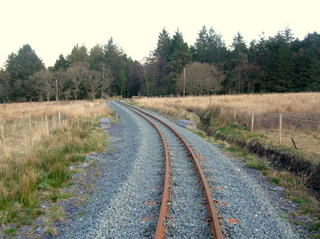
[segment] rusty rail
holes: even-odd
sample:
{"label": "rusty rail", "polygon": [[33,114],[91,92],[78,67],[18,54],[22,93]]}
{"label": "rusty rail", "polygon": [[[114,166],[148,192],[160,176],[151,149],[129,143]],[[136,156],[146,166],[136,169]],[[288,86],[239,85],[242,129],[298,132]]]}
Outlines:
{"label": "rusty rail", "polygon": [[[217,211],[214,205],[214,201],[212,197],[209,185],[202,168],[192,148],[178,132],[169,125],[156,117],[146,112],[145,112],[138,108],[124,103],[119,101],[120,104],[129,108],[134,109],[134,113],[135,112],[140,115],[146,119],[155,127],[156,127],[151,121],[143,116],[146,115],[156,120],[165,126],[173,132],[186,148],[195,166],[200,180],[202,185],[204,195],[206,199],[208,211],[210,219],[211,230],[213,235],[215,239],[224,239],[218,216]],[[165,203],[162,201],[158,223],[156,231],[155,238],[156,239],[164,238],[165,234],[165,226],[164,224],[166,215],[164,216],[161,211],[162,209],[162,205]],[[166,212],[168,214],[168,207],[167,203],[169,200],[165,202]],[[162,132],[158,131],[162,136],[163,138]],[[169,196],[170,194],[170,188],[169,190]],[[170,178],[170,172],[169,175]],[[167,172],[167,167],[166,170]],[[164,194],[163,197],[164,199]]]}
{"label": "rusty rail", "polygon": [[[143,118],[156,130],[160,137],[163,145],[164,151],[165,169],[164,180],[164,184],[161,203],[158,220],[155,233],[155,239],[161,239],[165,238],[165,221],[168,215],[169,208],[168,203],[170,199],[171,177],[170,170],[171,169],[170,162],[169,152],[167,143],[163,134],[157,126],[149,119],[141,113],[140,113],[135,110],[132,111],[134,112]],[[130,106],[122,103],[123,102],[118,102],[121,104],[129,108],[130,108]]]}

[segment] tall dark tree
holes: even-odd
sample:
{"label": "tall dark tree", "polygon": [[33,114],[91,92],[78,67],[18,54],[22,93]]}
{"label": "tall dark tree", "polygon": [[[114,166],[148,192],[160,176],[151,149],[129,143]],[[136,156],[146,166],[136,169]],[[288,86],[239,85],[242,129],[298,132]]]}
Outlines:
{"label": "tall dark tree", "polygon": [[184,41],[182,33],[177,30],[171,41],[171,54],[169,58],[170,62],[169,63],[170,70],[169,77],[170,75],[170,80],[168,89],[168,93],[171,94],[176,94],[178,89],[177,88],[177,82],[179,74],[182,72],[183,68],[186,64],[190,62],[191,58],[191,54],[190,53],[188,44]]}
{"label": "tall dark tree", "polygon": [[35,93],[32,88],[32,86],[29,81],[29,76],[38,71],[44,69],[44,65],[41,60],[37,55],[30,45],[26,44],[20,48],[17,54],[13,53],[9,56],[6,62],[5,68],[6,72],[10,73],[11,85],[16,89],[12,97],[18,100],[22,100],[23,101],[27,100],[31,100],[35,97]]}
{"label": "tall dark tree", "polygon": [[217,33],[216,32],[213,28],[210,28],[208,32],[206,28],[204,25],[200,31],[199,30],[198,37],[194,45],[193,59],[194,61],[205,62],[212,64],[221,65],[226,59],[227,53],[227,49],[221,35]]}
{"label": "tall dark tree", "polygon": [[86,47],[84,45],[80,46],[78,44],[73,47],[73,48],[70,55],[68,55],[67,59],[71,64],[77,62],[87,62],[89,59],[88,51]]}
{"label": "tall dark tree", "polygon": [[55,71],[62,70],[66,70],[69,66],[70,68],[70,62],[61,54],[60,54],[58,59],[56,61],[53,68]]}
{"label": "tall dark tree", "polygon": [[208,62],[209,64],[208,55],[208,34],[207,30],[205,26],[204,25],[200,31],[199,30],[198,36],[194,45],[193,60],[204,63],[202,62]]}
{"label": "tall dark tree", "polygon": [[241,34],[237,33],[233,39],[231,46],[231,51],[229,55],[229,58],[227,62],[224,67],[225,71],[226,77],[223,83],[226,92],[231,93],[243,93],[243,87],[244,83],[247,79],[246,72],[248,64],[248,59],[247,52],[248,50],[245,42]]}
{"label": "tall dark tree", "polygon": [[154,52],[154,54],[156,57],[163,58],[167,59],[170,55],[171,51],[171,40],[169,34],[166,30],[165,27],[162,31],[162,32],[159,33],[157,46]]}
{"label": "tall dark tree", "polygon": [[103,47],[99,45],[95,45],[90,51],[89,60],[89,65],[90,69],[99,70],[99,64],[105,61],[105,57],[103,49]]}
{"label": "tall dark tree", "polygon": [[105,63],[108,65],[113,75],[114,80],[112,86],[113,90],[116,94],[123,95],[124,93],[125,87],[128,71],[128,60],[127,56],[123,53],[122,49],[117,46],[118,45],[114,43],[113,38],[110,38],[104,48]]}

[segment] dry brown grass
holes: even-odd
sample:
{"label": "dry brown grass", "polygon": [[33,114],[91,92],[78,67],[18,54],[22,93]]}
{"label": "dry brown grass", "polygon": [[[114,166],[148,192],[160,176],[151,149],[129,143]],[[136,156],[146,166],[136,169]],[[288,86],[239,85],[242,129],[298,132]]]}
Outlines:
{"label": "dry brown grass", "polygon": [[[97,118],[104,116],[110,117],[112,112],[105,103],[85,101],[74,101],[72,102],[64,102],[59,105],[51,102],[41,103],[18,103],[1,105],[0,118],[0,125],[2,125],[4,130],[3,139],[0,131],[0,224],[13,222],[24,223],[31,218],[38,215],[38,190],[55,190],[61,186],[69,177],[68,166],[74,162],[81,161],[86,153],[91,152],[98,149],[102,149],[105,142],[103,132],[97,128]],[[61,117],[59,122],[59,112]],[[29,208],[27,212],[23,210]],[[47,123],[44,117],[47,117]]]}
{"label": "dry brown grass", "polygon": [[185,97],[149,98],[138,98],[133,100],[141,106],[155,110],[175,118],[181,117],[199,122],[197,115],[192,113],[194,111],[200,111],[204,112],[210,110],[216,111],[222,121],[227,122],[237,123],[246,127],[249,131],[251,127],[252,112],[255,112],[254,129],[265,136],[265,141],[273,145],[279,145],[279,113],[283,114],[283,125],[282,140],[281,144],[290,148],[294,147],[291,138],[295,140],[299,150],[312,160],[315,158],[320,160],[320,154],[319,150],[320,140],[320,93],[289,93],[285,94],[259,94],[237,95],[222,95]]}
{"label": "dry brown grass", "polygon": [[174,97],[154,98],[145,98],[135,99],[136,102],[148,106],[174,104],[175,106],[188,107],[197,107],[205,109],[209,106],[216,107],[230,107],[239,109],[239,111],[244,111],[260,113],[290,113],[313,114],[320,114],[320,93],[287,93],[285,94],[253,94],[231,95],[196,96],[181,98]]}
{"label": "dry brown grass", "polygon": [[43,118],[46,116],[50,117],[59,113],[72,117],[87,116],[97,114],[100,112],[107,112],[105,111],[112,112],[106,107],[105,103],[100,103],[100,101],[63,101],[58,104],[55,102],[45,102],[37,103],[39,102],[23,103],[18,103],[0,104],[0,124],[11,121],[15,121],[15,122],[28,119],[36,119]]}
{"label": "dry brown grass", "polygon": [[[0,113],[0,125],[3,129],[3,135],[0,135],[0,157],[4,154],[7,158],[14,153],[23,154],[33,150],[33,146],[45,136],[48,136],[48,132],[52,131],[60,127],[64,127],[69,125],[71,120],[73,121],[81,117],[93,117],[105,114],[110,115],[111,111],[105,104],[98,101],[93,102],[91,101],[70,101],[57,104],[53,102],[14,103],[10,104],[0,105],[1,110]],[[60,115],[60,123],[59,120],[59,113]],[[48,122],[46,122],[46,116]],[[4,135],[4,141],[2,138]]]}

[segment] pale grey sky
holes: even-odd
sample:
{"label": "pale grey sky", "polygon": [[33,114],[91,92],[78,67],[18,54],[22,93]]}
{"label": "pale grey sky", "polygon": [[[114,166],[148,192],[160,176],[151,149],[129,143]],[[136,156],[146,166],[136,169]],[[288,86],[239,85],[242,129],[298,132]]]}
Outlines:
{"label": "pale grey sky", "polygon": [[172,35],[178,27],[188,44],[193,44],[199,31],[203,25],[214,28],[223,35],[225,41],[229,46],[234,35],[239,31],[243,34],[248,44],[253,39],[258,39],[260,34],[264,31],[266,36],[274,35],[278,31],[288,27],[292,29],[296,37],[302,38],[309,32],[320,32],[319,10],[320,0],[306,0],[302,1],[290,0],[199,0],[195,1],[181,0],[163,0],[159,1],[149,0],[0,0],[0,67],[2,67],[9,54],[18,50],[24,44],[29,43],[47,66],[53,65],[59,54],[69,54],[75,44],[84,44],[89,49],[96,44],[105,44],[108,38],[112,36],[117,44],[132,58],[141,61],[156,45],[158,34],[164,26]]}

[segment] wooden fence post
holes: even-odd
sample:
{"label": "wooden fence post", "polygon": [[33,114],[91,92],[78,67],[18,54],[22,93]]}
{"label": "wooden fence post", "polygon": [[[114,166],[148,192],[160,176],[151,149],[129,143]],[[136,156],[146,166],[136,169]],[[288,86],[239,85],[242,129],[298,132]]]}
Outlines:
{"label": "wooden fence post", "polygon": [[29,119],[29,135],[30,145],[32,146],[33,145],[32,138],[32,121],[30,117]]}
{"label": "wooden fence post", "polygon": [[46,114],[45,119],[46,123],[47,135],[49,135],[49,129],[48,118]]}
{"label": "wooden fence post", "polygon": [[3,151],[3,155],[4,155],[8,154],[6,153],[6,149],[5,138],[4,129],[3,125],[0,125],[0,133],[2,144]]}
{"label": "wooden fence post", "polygon": [[29,129],[30,133],[32,129],[32,122],[30,117],[29,119]]}
{"label": "wooden fence post", "polygon": [[1,136],[1,140],[3,141],[3,145],[5,141],[4,129],[3,125],[0,126]]}
{"label": "wooden fence post", "polygon": [[235,108],[234,111],[234,115],[233,113],[234,119],[235,123],[236,121],[237,112]]}
{"label": "wooden fence post", "polygon": [[58,116],[58,126],[60,129],[61,125],[61,113],[59,111]]}
{"label": "wooden fence post", "polygon": [[254,128],[254,112],[252,113],[251,122],[251,132],[253,132]]}
{"label": "wooden fence post", "polygon": [[282,115],[280,112],[279,117],[279,144],[283,143],[282,142]]}

